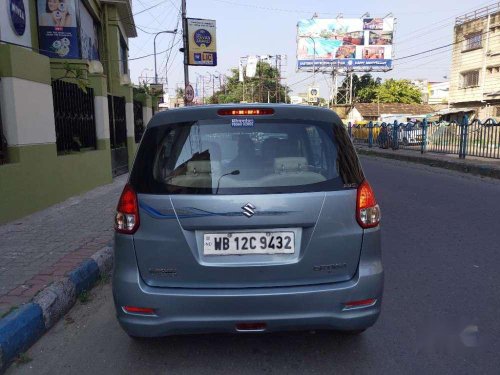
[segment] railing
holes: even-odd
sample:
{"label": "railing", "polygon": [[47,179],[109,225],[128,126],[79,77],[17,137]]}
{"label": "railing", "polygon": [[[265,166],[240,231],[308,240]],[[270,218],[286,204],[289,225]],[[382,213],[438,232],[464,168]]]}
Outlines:
{"label": "railing", "polygon": [[135,143],[139,143],[145,130],[143,118],[143,109],[142,102],[135,100],[133,101],[134,115],[134,129]]}
{"label": "railing", "polygon": [[500,11],[500,2],[477,9],[473,11],[460,16],[455,19],[455,25],[457,26],[462,24],[468,22],[478,19],[487,17],[489,15]]}
{"label": "railing", "polygon": [[455,154],[462,158],[469,156],[500,159],[500,124],[493,119],[488,119],[484,121],[476,120],[469,122],[468,117],[464,116],[463,120],[459,123],[455,122],[429,122],[425,121],[414,123],[397,123],[378,123],[370,122],[364,126],[348,124],[348,131],[354,143],[365,144],[369,147],[376,145],[382,148],[405,149],[423,152],[431,152],[449,154]]}
{"label": "railing", "polygon": [[1,107],[0,109],[0,165],[5,164],[8,162],[7,147],[7,141],[3,133],[3,128],[1,114]]}
{"label": "railing", "polygon": [[92,88],[88,88],[86,93],[75,84],[57,80],[52,82],[52,87],[56,133],[56,141],[58,154],[62,154],[91,149],[96,149],[97,142],[94,106],[94,97]]}

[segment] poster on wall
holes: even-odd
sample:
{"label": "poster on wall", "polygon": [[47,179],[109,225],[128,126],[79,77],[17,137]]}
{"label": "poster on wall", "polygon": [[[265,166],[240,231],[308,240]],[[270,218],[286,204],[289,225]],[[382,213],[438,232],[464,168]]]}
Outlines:
{"label": "poster on wall", "polygon": [[217,66],[216,34],[216,20],[197,19],[189,18],[187,20],[188,42],[188,64],[198,66]]}
{"label": "poster on wall", "polygon": [[98,36],[97,25],[89,12],[85,6],[81,2],[80,7],[80,31],[81,51],[81,55],[82,59],[93,60],[99,60],[99,53]]}
{"label": "poster on wall", "polygon": [[80,54],[77,23],[77,9],[75,0],[37,0],[38,20],[38,31],[40,46],[40,52],[52,58],[80,58]]}
{"label": "poster on wall", "polygon": [[297,26],[297,58],[299,70],[312,70],[323,67],[327,68],[340,67],[355,71],[360,70],[378,70],[385,71],[392,68],[392,50],[394,26],[394,18],[389,17],[385,18],[340,19],[319,19],[319,18],[300,20]]}

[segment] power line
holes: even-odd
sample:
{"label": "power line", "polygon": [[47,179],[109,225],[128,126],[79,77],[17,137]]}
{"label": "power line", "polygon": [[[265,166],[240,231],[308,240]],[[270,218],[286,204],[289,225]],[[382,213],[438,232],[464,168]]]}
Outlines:
{"label": "power line", "polygon": [[128,19],[133,18],[133,17],[150,10],[161,5],[165,3],[165,1],[162,1],[148,8],[142,10],[136,13],[126,17],[115,19],[110,19],[110,21],[122,21]]}
{"label": "power line", "polygon": [[[416,53],[398,58],[392,60],[397,61],[417,56],[427,53],[443,49],[454,45],[459,44],[466,40],[465,37],[464,39],[458,40],[455,42],[450,43],[442,46],[437,47],[427,50]],[[486,34],[490,32],[489,30],[483,32],[479,35],[483,35]]]}
{"label": "power line", "polygon": [[[165,75],[167,71],[167,66],[171,55],[173,50],[171,49],[165,57],[163,61],[161,62],[160,66],[164,64],[165,64]],[[178,29],[179,24],[181,17],[181,13],[179,10],[179,12],[176,24],[175,29]],[[173,48],[175,40],[176,36],[175,34],[171,41],[170,46],[171,48]],[[167,77],[167,84],[168,82],[168,75]]]}
{"label": "power line", "polygon": [[311,75],[303,79],[298,81],[291,84],[288,84],[287,87],[295,86],[296,85],[310,79],[314,77],[316,75],[312,74],[314,75]]}
{"label": "power line", "polygon": [[[156,16],[156,15],[153,14],[150,10],[151,9],[148,9],[144,11],[147,11],[149,15],[153,18],[153,20],[157,22],[160,27],[163,27],[162,23],[160,22]],[[144,5],[144,3],[140,0],[136,0],[142,5]]]}
{"label": "power line", "polygon": [[[158,33],[148,33],[149,37],[138,47],[136,53],[141,52],[144,50],[153,37],[153,36],[157,34]],[[173,14],[173,12],[164,12],[166,13],[164,18],[162,19],[162,23],[164,23],[167,19],[169,15]],[[163,25],[159,25],[162,26],[163,28]],[[175,13],[174,16],[175,18]]]}
{"label": "power line", "polygon": [[169,0],[169,1],[174,7],[175,8],[179,11],[180,14],[181,12],[181,11],[180,7],[173,2],[173,0]]}
{"label": "power line", "polygon": [[[147,57],[154,56],[154,53],[150,53],[152,54],[149,54],[137,57],[132,58],[128,58],[128,61],[133,61],[145,58]],[[157,52],[157,55],[165,53],[171,50],[174,47],[170,47],[172,48],[169,48],[160,52]],[[124,61],[120,59],[116,60],[108,60],[111,61]],[[102,60],[105,61],[107,60]]]}
{"label": "power line", "polygon": [[[228,0],[211,0],[218,2],[237,6],[246,7],[268,11],[272,11],[290,13],[300,13],[304,14],[306,13],[311,14],[318,13],[326,15],[332,15],[337,16],[340,12],[334,13],[330,12],[326,12],[315,10],[316,11],[310,10],[288,9],[262,6],[244,3],[240,3]],[[413,12],[404,12],[399,14],[416,14],[420,13],[425,14],[430,12],[426,11],[417,12],[411,11]],[[345,16],[359,17],[359,13],[351,13],[349,14],[345,13],[341,13]],[[448,10],[444,10],[441,12],[448,12]]]}
{"label": "power line", "polygon": [[[420,33],[420,31],[425,30],[437,30],[442,28],[447,27],[451,24],[455,23],[453,22],[448,22],[444,24],[440,24],[445,21],[452,20],[456,19],[457,16],[450,16],[452,17],[447,17],[439,21],[436,21],[437,24],[439,24],[437,28],[428,29],[428,27],[424,27],[417,29],[413,30],[409,33],[405,34],[403,34],[403,40],[397,42],[400,43],[414,38],[407,38],[408,36],[418,34],[419,36],[422,35],[426,35],[430,33]],[[492,5],[497,3],[497,1],[491,2],[491,0],[487,2],[473,7],[465,11],[466,12],[477,9],[484,6]],[[457,15],[463,14],[465,12],[459,12],[461,13]]]}

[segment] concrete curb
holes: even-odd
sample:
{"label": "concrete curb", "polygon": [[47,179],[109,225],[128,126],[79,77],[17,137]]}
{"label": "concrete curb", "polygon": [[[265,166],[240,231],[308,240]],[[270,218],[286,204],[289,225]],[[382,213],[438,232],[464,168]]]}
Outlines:
{"label": "concrete curb", "polygon": [[17,356],[25,351],[33,344],[65,314],[70,310],[75,303],[78,295],[84,291],[91,289],[99,277],[109,273],[113,264],[113,247],[107,246],[96,253],[89,259],[85,260],[65,277],[49,285],[38,293],[31,302],[23,305],[0,320],[0,373],[2,373]]}
{"label": "concrete curb", "polygon": [[398,154],[397,151],[389,153],[387,152],[378,152],[375,150],[357,147],[356,148],[358,154],[363,155],[379,157],[416,163],[430,166],[440,168],[487,177],[491,178],[500,179],[500,168],[494,168],[494,167],[482,164],[470,163],[465,163],[460,161],[431,158],[423,156],[419,153],[418,155]]}

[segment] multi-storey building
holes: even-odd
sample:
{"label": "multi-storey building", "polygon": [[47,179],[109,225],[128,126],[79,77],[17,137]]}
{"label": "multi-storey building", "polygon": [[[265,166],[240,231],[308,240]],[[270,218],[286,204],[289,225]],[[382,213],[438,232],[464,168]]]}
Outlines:
{"label": "multi-storey building", "polygon": [[454,39],[450,80],[450,87],[449,100],[452,107],[473,110],[479,118],[500,116],[500,3],[479,9],[456,18],[454,33]]}

